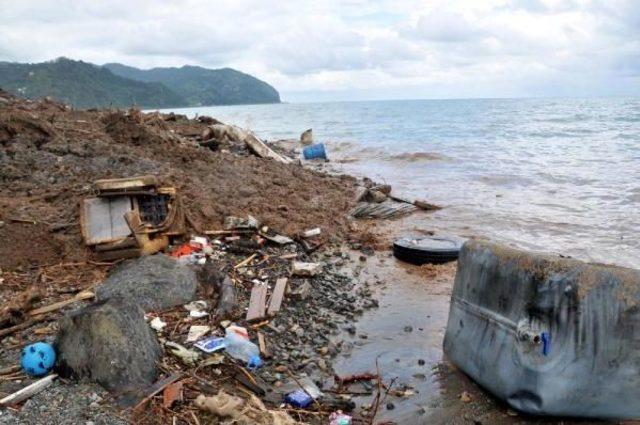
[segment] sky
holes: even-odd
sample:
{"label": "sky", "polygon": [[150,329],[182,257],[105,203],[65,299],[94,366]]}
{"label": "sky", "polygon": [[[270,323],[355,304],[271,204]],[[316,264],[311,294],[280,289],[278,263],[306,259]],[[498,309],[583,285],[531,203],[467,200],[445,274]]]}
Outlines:
{"label": "sky", "polygon": [[118,62],[139,67],[197,65],[212,68],[231,67],[264,79],[279,90],[284,101],[306,101],[437,98],[585,96],[640,96],[640,0],[415,0],[343,1],[197,0],[163,1],[131,0],[93,1],[77,0],[0,0],[0,61],[39,62],[63,56],[99,64]]}

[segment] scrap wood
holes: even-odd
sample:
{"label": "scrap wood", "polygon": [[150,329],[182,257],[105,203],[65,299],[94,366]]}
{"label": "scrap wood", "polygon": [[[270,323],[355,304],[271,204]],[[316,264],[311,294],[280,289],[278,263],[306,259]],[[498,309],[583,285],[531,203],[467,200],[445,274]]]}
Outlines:
{"label": "scrap wood", "polygon": [[58,302],[45,306],[29,311],[29,316],[34,316],[43,314],[55,311],[74,303],[80,301],[90,299],[95,297],[95,294],[91,291],[86,290],[79,293],[75,296],[69,299]]}
{"label": "scrap wood", "polygon": [[269,301],[268,314],[268,316],[273,316],[279,312],[286,289],[288,280],[287,278],[279,278],[276,282],[273,292]]}
{"label": "scrap wood", "polygon": [[234,269],[237,269],[245,266],[251,262],[251,261],[258,255],[254,253],[249,257],[239,263],[235,266],[234,265]]}
{"label": "scrap wood", "polygon": [[251,321],[259,320],[264,318],[266,313],[266,302],[268,286],[263,282],[258,282],[260,283],[255,283],[252,289],[247,313],[246,320],[250,322]]}
{"label": "scrap wood", "polygon": [[263,333],[258,331],[257,333],[259,345],[260,352],[264,358],[269,358],[272,356],[271,355],[267,348],[266,343],[266,339]]}
{"label": "scrap wood", "polygon": [[52,384],[53,380],[59,375],[56,374],[52,374],[48,376],[39,380],[4,398],[0,400],[0,406],[4,406],[13,405],[21,402],[27,399],[40,392]]}
{"label": "scrap wood", "polygon": [[176,372],[150,386],[147,391],[147,395],[131,410],[136,411],[145,404],[153,397],[158,394],[166,388],[169,385],[175,382],[182,376],[182,372]]}

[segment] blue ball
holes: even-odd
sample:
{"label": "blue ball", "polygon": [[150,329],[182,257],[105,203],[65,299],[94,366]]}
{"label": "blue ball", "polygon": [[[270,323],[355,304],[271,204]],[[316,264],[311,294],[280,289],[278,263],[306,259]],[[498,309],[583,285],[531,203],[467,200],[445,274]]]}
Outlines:
{"label": "blue ball", "polygon": [[42,342],[38,342],[27,346],[23,349],[21,359],[21,365],[25,373],[32,376],[39,376],[44,375],[52,369],[55,363],[56,357],[55,351],[51,344]]}

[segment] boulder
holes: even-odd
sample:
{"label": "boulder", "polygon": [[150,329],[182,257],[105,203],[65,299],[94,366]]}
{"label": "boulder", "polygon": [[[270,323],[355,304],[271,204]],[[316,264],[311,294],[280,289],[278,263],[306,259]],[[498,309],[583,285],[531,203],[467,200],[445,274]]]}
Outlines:
{"label": "boulder", "polygon": [[149,311],[162,310],[186,303],[195,299],[198,284],[196,273],[186,265],[182,265],[172,258],[164,255],[155,255],[143,257],[124,263],[112,271],[108,277],[96,290],[96,297],[98,301],[116,297],[120,297],[128,299],[140,306],[145,312]]}
{"label": "boulder", "polygon": [[144,394],[144,390],[156,380],[158,374],[156,364],[161,360],[162,352],[156,336],[144,319],[144,313],[141,308],[128,300],[120,298],[111,298],[94,304],[65,316],[60,323],[60,329],[56,343],[59,371],[62,376],[78,379],[85,378],[97,382],[110,391],[117,394],[123,404],[130,405],[134,403]]}

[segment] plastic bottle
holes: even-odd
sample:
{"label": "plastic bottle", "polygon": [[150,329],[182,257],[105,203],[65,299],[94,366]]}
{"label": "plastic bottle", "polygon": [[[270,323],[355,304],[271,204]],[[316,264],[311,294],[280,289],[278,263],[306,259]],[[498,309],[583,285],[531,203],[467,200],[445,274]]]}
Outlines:
{"label": "plastic bottle", "polygon": [[260,357],[260,352],[259,347],[252,343],[242,332],[238,332],[238,329],[244,329],[233,326],[229,326],[226,330],[226,335],[224,340],[225,350],[230,356],[247,364],[247,367],[256,369],[262,365],[262,360]]}

